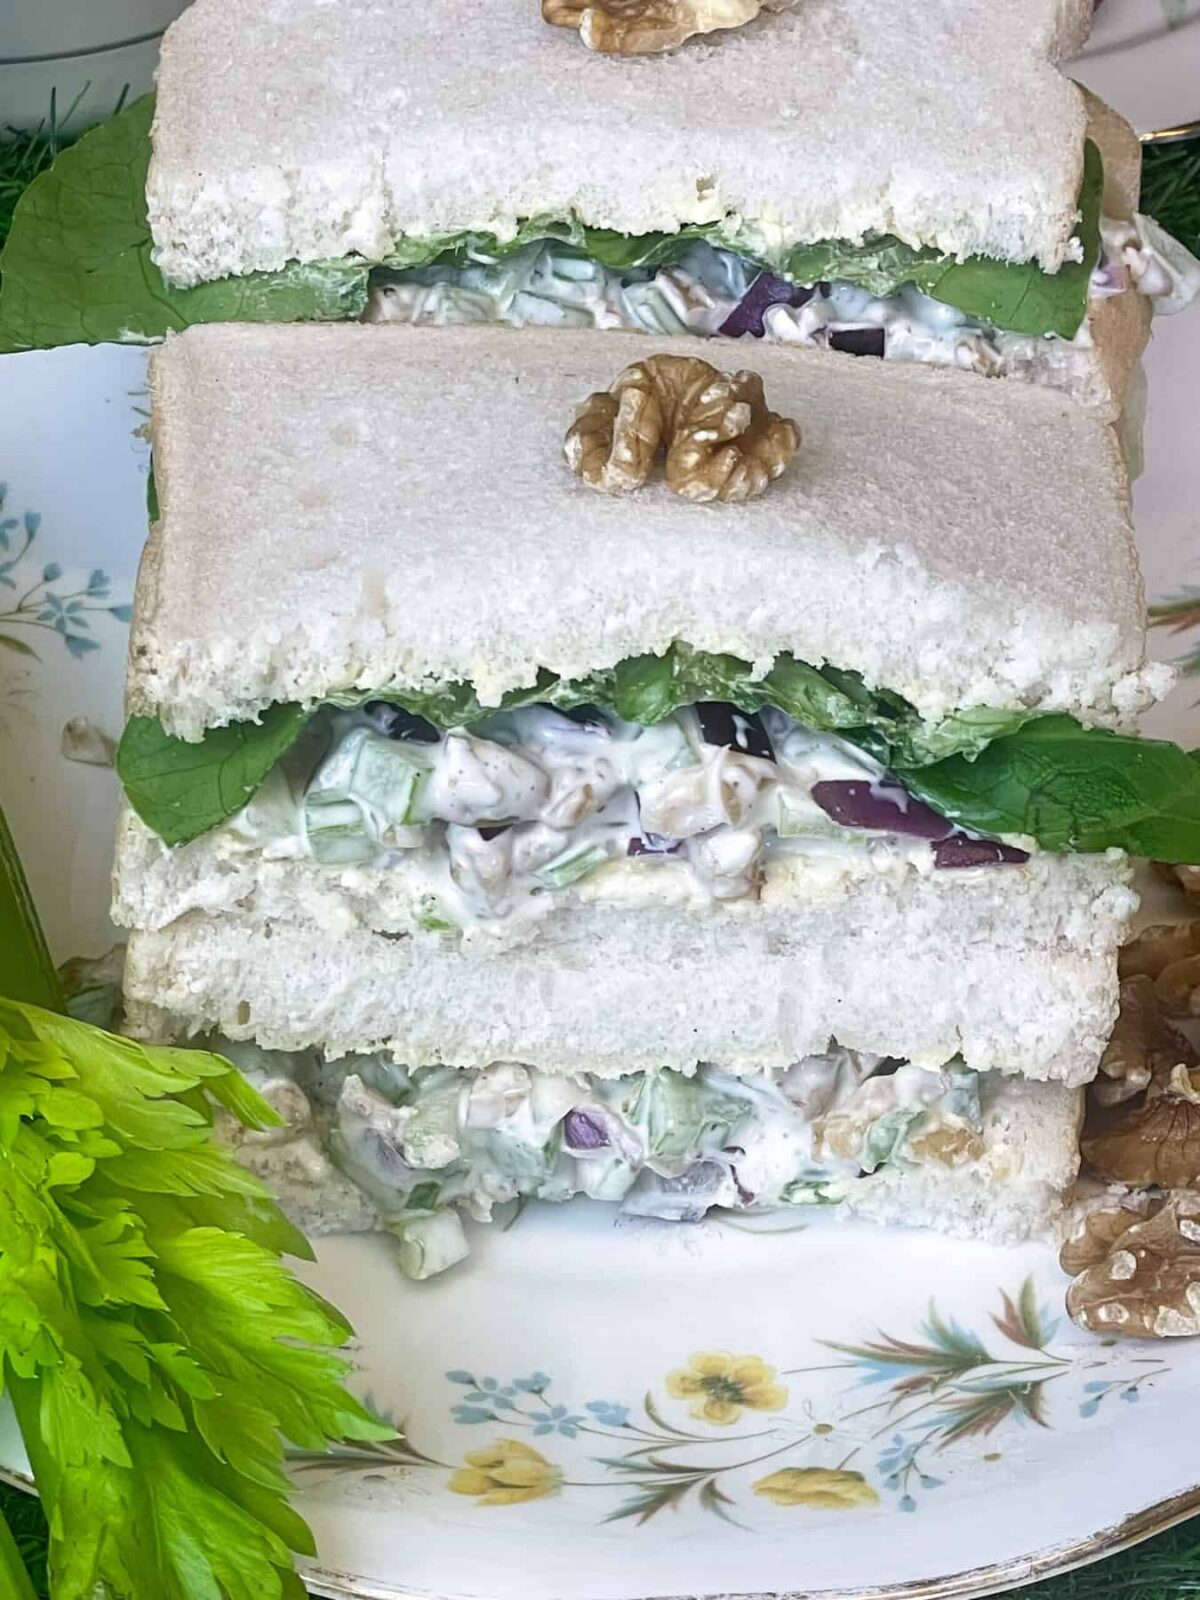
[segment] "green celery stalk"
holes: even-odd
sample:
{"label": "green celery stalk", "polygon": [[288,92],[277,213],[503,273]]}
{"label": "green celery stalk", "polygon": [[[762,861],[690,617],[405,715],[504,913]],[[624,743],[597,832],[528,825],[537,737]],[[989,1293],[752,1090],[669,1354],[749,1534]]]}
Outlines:
{"label": "green celery stalk", "polygon": [[58,980],[15,846],[2,809],[0,809],[0,994],[48,1009],[62,1011],[63,1001]]}

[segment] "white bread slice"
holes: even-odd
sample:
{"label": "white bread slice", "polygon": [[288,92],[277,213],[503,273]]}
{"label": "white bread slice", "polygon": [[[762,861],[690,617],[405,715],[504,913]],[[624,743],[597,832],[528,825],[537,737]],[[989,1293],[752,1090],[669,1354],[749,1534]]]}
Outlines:
{"label": "white bread slice", "polygon": [[758,900],[639,902],[628,884],[659,868],[628,864],[620,892],[589,880],[516,938],[453,938],[419,929],[423,879],[402,861],[385,869],[350,869],[232,854],[218,833],[171,851],[127,812],[118,845],[114,916],[131,929],[125,978],[126,1011],[134,1030],[150,1037],[215,1031],[271,1049],[323,1048],[331,1056],[383,1048],[405,1063],[476,1067],[511,1059],[549,1071],[615,1074],[668,1067],[689,1071],[704,1060],[738,1072],[782,1067],[837,1038],[851,1048],[937,1065],[960,1053],[970,1067],[1080,1084],[1093,1078],[1116,1013],[1116,953],[1136,904],[1123,856],[1034,856],[1026,866],[921,873],[907,864],[882,874],[864,857],[775,857]]}
{"label": "white bread slice", "polygon": [[1112,431],[1059,395],[948,370],[841,359],[834,353],[762,345],[724,356],[763,374],[769,406],[799,423],[800,454],[763,497],[742,506],[688,503],[658,481],[619,499],[590,489],[563,464],[562,439],[582,400],[655,351],[723,360],[711,341],[535,329],[208,325],[172,338],[151,358],[155,468],[162,518],[151,533],[139,574],[128,683],[129,711],[158,715],[171,731],[195,740],[207,726],[254,715],[272,701],[314,701],[334,690],[471,680],[487,704],[535,681],[538,667],[573,678],[682,639],[703,650],[736,654],[764,670],[779,652],[850,669],[909,698],[927,717],[975,704],[1061,709],[1101,722],[1135,706],[1170,673],[1144,665],[1144,611],[1120,453]]}
{"label": "white bread slice", "polygon": [[709,220],[748,226],[781,243],[888,233],[947,252],[1062,265],[1075,224],[1085,118],[1080,91],[1051,64],[1086,35],[1089,0],[934,0],[897,7],[874,0],[812,0],[662,57],[617,58],[594,55],[573,32],[544,24],[537,0],[338,0],[197,0],[163,37],[147,197],[157,263],[180,284],[355,253],[377,261],[401,235],[428,237],[473,229],[509,235],[520,218],[577,216],[590,224],[636,235]]}

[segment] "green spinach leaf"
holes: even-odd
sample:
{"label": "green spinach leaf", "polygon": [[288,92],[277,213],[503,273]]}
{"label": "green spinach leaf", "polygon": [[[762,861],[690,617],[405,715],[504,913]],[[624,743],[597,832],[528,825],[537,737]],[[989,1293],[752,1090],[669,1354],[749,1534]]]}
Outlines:
{"label": "green spinach leaf", "polygon": [[11,233],[0,258],[0,353],[82,342],[143,342],[195,323],[218,321],[266,322],[344,319],[358,316],[365,307],[369,266],[358,260],[292,264],[281,272],[230,278],[184,290],[167,284],[152,260],[144,190],[149,159],[153,96],[145,96],[68,148],[32,183],[17,205]]}
{"label": "green spinach leaf", "polygon": [[1046,715],[1032,721],[1017,733],[997,739],[973,759],[953,755],[932,765],[899,771],[905,786],[947,818],[984,833],[1029,835],[1048,850],[1096,851],[1115,846],[1134,854],[1169,862],[1200,863],[1200,752],[1186,753],[1173,744],[1085,727],[1066,715]]}
{"label": "green spinach leaf", "polygon": [[258,722],[240,722],[209,730],[199,742],[189,743],[168,734],[156,717],[134,716],[127,724],[117,752],[116,769],[130,803],[139,816],[169,845],[184,843],[212,829],[245,806],[276,763],[294,745],[310,715],[299,705],[287,703],[269,707]]}
{"label": "green spinach leaf", "polygon": [[873,237],[858,245],[836,240],[798,247],[789,252],[783,264],[787,276],[800,283],[842,279],[882,297],[895,293],[905,282],[981,321],[1012,332],[1034,335],[1056,334],[1071,339],[1081,326],[1086,312],[1091,274],[1099,256],[1103,166],[1098,148],[1088,140],[1085,149],[1084,174],[1079,195],[1081,260],[1064,264],[1055,274],[1047,274],[1034,262],[1007,262],[977,255],[958,262],[929,247],[916,249],[890,237]]}
{"label": "green spinach leaf", "polygon": [[[978,707],[927,723],[905,699],[887,690],[870,691],[856,673],[825,666],[819,669],[784,654],[760,681],[747,661],[699,651],[680,640],[660,655],[639,656],[581,679],[563,680],[543,671],[534,685],[504,697],[501,710],[540,701],[565,709],[585,704],[604,706],[629,721],[652,725],[682,706],[708,700],[726,701],[748,712],[774,705],[811,728],[839,733],[899,774],[908,789],[950,820],[985,835],[1029,835],[1048,850],[1099,851],[1113,846],[1166,861],[1200,862],[1200,753],[1186,754],[1175,745],[1084,727],[1068,716]],[[118,751],[117,768],[131,803],[146,824],[172,846],[205,834],[240,809],[301,735],[313,711],[292,704],[271,706],[260,720],[212,730],[197,744],[172,738],[154,718],[131,718]],[[451,684],[422,691],[385,689],[332,696],[324,703],[351,707],[372,699],[386,699],[445,728],[480,721],[498,708],[482,706],[470,684]]]}
{"label": "green spinach leaf", "polygon": [[[991,739],[1020,725],[1031,714],[978,708],[927,724],[906,700],[887,691],[869,691],[858,674],[826,666],[818,669],[785,654],[778,657],[764,680],[755,680],[751,664],[731,655],[706,653],[678,640],[661,654],[634,657],[580,679],[564,680],[542,670],[532,686],[505,695],[500,710],[537,702],[567,709],[585,704],[601,705],[628,721],[651,726],[679,708],[701,701],[725,701],[751,712],[773,704],[804,724],[850,737],[886,764],[918,765],[960,752],[975,755]],[[300,736],[313,711],[294,705],[275,705],[257,722],[241,722],[209,731],[198,744],[167,735],[156,718],[133,717],[128,724],[118,752],[117,770],[133,808],[152,830],[172,846],[200,836],[239,810]],[[329,694],[323,703],[349,709],[372,699],[385,699],[446,729],[480,721],[498,708],[482,705],[470,683],[453,683],[420,690],[390,688]]]}

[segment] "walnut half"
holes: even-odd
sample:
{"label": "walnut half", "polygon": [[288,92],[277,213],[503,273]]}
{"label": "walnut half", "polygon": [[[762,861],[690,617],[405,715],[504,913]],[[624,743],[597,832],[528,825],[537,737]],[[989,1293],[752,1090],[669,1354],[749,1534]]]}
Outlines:
{"label": "walnut half", "polygon": [[1154,981],[1154,990],[1166,1015],[1176,1017],[1193,1017],[1200,1014],[1200,918],[1195,917],[1185,922],[1154,925],[1146,928],[1120,952],[1120,972],[1122,979],[1141,975]]}
{"label": "walnut half", "polygon": [[1081,1229],[1063,1247],[1060,1258],[1064,1270],[1076,1275],[1067,1293],[1067,1308],[1074,1321],[1095,1333],[1142,1337],[1193,1336],[1200,1332],[1200,1195],[1178,1194],[1138,1204],[1142,1215],[1118,1201],[1111,1207],[1093,1211],[1084,1218]]}
{"label": "walnut half", "polygon": [[1200,1059],[1186,1038],[1167,1022],[1152,976],[1142,971],[1130,976],[1121,976],[1118,1018],[1100,1061],[1099,1073],[1090,1090],[1093,1115],[1096,1105],[1109,1108],[1131,1099],[1146,1091],[1152,1080],[1166,1081],[1175,1065],[1182,1061],[1189,1066],[1200,1064]]}
{"label": "walnut half", "polygon": [[666,449],[665,476],[670,490],[694,501],[740,502],[756,497],[783,472],[800,446],[797,425],[767,409],[761,378],[753,372],[722,373],[701,358],[661,354],[628,366],[608,390],[594,393],[583,403],[564,441],[564,455],[571,469],[593,487],[609,494],[629,493],[645,485],[660,449]]}
{"label": "walnut half", "polygon": [[1190,1188],[1200,1182],[1200,1099],[1196,1079],[1200,1079],[1200,1057],[1189,1041],[1165,1020],[1153,979],[1143,973],[1121,980],[1119,1020],[1101,1062],[1101,1074],[1092,1087],[1080,1146],[1085,1166],[1092,1175],[1110,1183],[1178,1189]]}
{"label": "walnut half", "polygon": [[542,0],[542,18],[552,25],[577,29],[586,47],[600,53],[629,55],[659,53],[672,49],[696,35],[740,27],[756,17],[763,10],[779,11],[795,0]]}

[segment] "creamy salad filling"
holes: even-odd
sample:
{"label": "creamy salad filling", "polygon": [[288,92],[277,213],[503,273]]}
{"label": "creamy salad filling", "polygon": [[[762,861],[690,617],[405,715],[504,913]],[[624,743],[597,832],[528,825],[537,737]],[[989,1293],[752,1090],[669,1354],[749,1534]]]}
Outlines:
{"label": "creamy salad filling", "polygon": [[[474,1073],[439,1067],[409,1071],[378,1055],[328,1064],[316,1052],[287,1055],[220,1043],[282,1115],[285,1127],[256,1135],[229,1124],[242,1160],[263,1177],[310,1230],[381,1226],[398,1237],[402,1269],[420,1279],[445,1269],[468,1253],[460,1213],[487,1222],[497,1206],[529,1198],[562,1202],[578,1195],[617,1204],[624,1215],[694,1223],[712,1209],[750,1210],[839,1203],[862,1177],[884,1168],[961,1167],[984,1155],[979,1075],[957,1063],[933,1070],[838,1048],[797,1062],[778,1076],[737,1077],[705,1065],[692,1077],[671,1071],[610,1079],[552,1075],[505,1062]],[[345,1180],[369,1203],[364,1214],[346,1202]]]}
{"label": "creamy salad filling", "polygon": [[[371,293],[368,320],[440,325],[475,322],[642,330],[658,335],[764,337],[771,341],[828,346],[852,354],[956,366],[990,375],[1027,366],[1046,339],[1014,333],[981,322],[909,285],[883,297],[843,281],[804,286],[788,283],[734,253],[698,241],[672,266],[615,271],[557,242],[543,242],[500,257],[474,249],[465,265],[434,265],[382,275]],[[1106,296],[1131,289],[1153,298],[1156,310],[1180,310],[1200,291],[1200,263],[1150,219],[1138,216],[1128,223],[1102,219],[1102,250],[1091,284],[1092,296]],[[1058,344],[1085,350],[1092,344],[1086,321],[1072,340],[1053,337]]]}
{"label": "creamy salad filling", "polygon": [[513,709],[448,733],[384,700],[355,710],[321,712],[304,741],[277,766],[252,801],[225,826],[226,838],[273,859],[306,858],[333,868],[403,866],[420,885],[421,925],[437,933],[546,913],[568,892],[602,898],[735,900],[756,895],[770,857],[780,853],[855,853],[881,869],[903,861],[922,871],[1021,863],[1024,851],[966,834],[913,797],[870,756],[836,735],[814,732],[774,708],[752,715],[715,701],[685,708],[648,727],[591,707],[564,712],[539,704]]}

